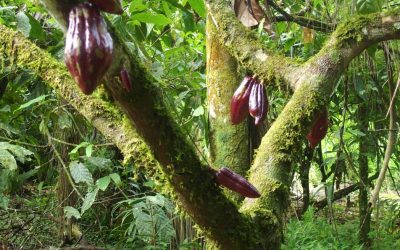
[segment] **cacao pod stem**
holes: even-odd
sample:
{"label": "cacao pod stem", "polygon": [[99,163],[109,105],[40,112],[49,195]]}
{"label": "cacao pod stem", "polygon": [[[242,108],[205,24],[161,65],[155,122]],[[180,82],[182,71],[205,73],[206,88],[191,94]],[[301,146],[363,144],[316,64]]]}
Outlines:
{"label": "cacao pod stem", "polygon": [[228,188],[229,189],[242,195],[249,198],[257,198],[261,196],[257,189],[243,177],[229,169],[230,168],[222,167],[216,174],[216,179],[217,183]]}

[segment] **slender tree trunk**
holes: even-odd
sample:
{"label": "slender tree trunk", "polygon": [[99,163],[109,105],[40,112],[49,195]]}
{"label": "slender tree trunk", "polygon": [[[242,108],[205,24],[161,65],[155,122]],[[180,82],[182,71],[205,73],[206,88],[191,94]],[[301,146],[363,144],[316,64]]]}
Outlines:
{"label": "slender tree trunk", "polygon": [[[76,236],[73,235],[73,220],[69,219],[64,216],[64,207],[69,206],[75,207],[76,203],[76,196],[70,183],[66,173],[63,167],[62,163],[58,163],[58,169],[59,173],[57,187],[58,218],[59,226],[59,236],[61,241],[65,244],[70,244],[74,243]],[[79,143],[79,137],[75,135],[71,128],[62,127],[59,123],[56,123],[54,134],[53,136],[62,141],[70,143]],[[55,145],[58,152],[64,163],[68,164],[69,160],[69,152],[72,148],[66,144],[57,143]],[[67,101],[61,100],[59,105],[61,106],[66,104]],[[61,108],[58,114],[59,118],[64,112]]]}
{"label": "slender tree trunk", "polygon": [[[360,139],[359,145],[359,149],[358,158],[360,183],[359,198],[359,212],[360,224],[359,239],[360,243],[364,245],[365,248],[370,248],[371,242],[370,238],[368,236],[370,229],[370,215],[368,212],[368,159],[367,155],[368,151],[368,142],[365,137]],[[367,112],[367,108],[365,104],[361,103],[358,109],[358,115],[359,129],[362,133],[367,134],[368,126]]]}
{"label": "slender tree trunk", "polygon": [[[250,162],[249,145],[249,140],[247,120],[237,125],[232,125],[230,117],[230,103],[234,92],[238,86],[240,80],[237,71],[237,65],[236,61],[218,41],[216,30],[212,21],[207,21],[207,74],[207,99],[209,110],[210,138],[210,159],[212,167],[218,169],[225,166],[244,176],[249,167]],[[228,195],[236,201],[242,200],[242,196],[229,191]]]}

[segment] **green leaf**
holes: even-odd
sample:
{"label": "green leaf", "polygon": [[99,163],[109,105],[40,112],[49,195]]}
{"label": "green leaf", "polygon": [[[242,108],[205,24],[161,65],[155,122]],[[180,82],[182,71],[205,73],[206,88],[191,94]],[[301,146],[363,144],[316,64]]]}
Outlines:
{"label": "green leaf", "polygon": [[7,209],[9,202],[10,201],[9,198],[8,198],[1,193],[0,194],[0,208],[5,209]]}
{"label": "green leaf", "polygon": [[69,206],[65,206],[67,207],[64,207],[64,213],[65,217],[68,217],[66,218],[71,219],[73,217],[77,219],[80,219],[81,217],[81,215],[79,211],[73,207]]}
{"label": "green leaf", "polygon": [[96,181],[96,185],[100,190],[105,191],[109,185],[110,184],[111,178],[110,176],[106,176],[101,178]]}
{"label": "green leaf", "polygon": [[143,4],[143,0],[135,0],[131,1],[131,2],[129,6],[129,12],[131,12],[131,13],[143,11],[147,9],[147,6]]}
{"label": "green leaf", "polygon": [[73,123],[72,120],[68,114],[69,113],[63,112],[58,117],[58,125],[62,131],[64,129],[72,128]]}
{"label": "green leaf", "polygon": [[2,149],[10,151],[16,158],[19,162],[23,163],[27,160],[29,161],[30,160],[29,156],[33,155],[33,152],[22,147],[17,145],[13,145],[9,143],[5,142],[0,142],[0,149]]}
{"label": "green leaf", "polygon": [[17,169],[17,164],[15,159],[13,155],[8,151],[4,149],[0,149],[0,164],[4,167],[8,169],[13,171]]}
{"label": "green leaf", "polygon": [[203,106],[200,106],[194,110],[192,115],[195,117],[200,116],[204,114],[204,110]]}
{"label": "green leaf", "polygon": [[172,20],[168,18],[164,15],[162,14],[158,14],[146,12],[142,12],[131,16],[131,19],[146,23],[151,23],[157,25],[164,26],[168,24],[172,23]]}
{"label": "green leaf", "polygon": [[382,6],[383,2],[382,0],[357,0],[356,6],[357,12],[358,13],[362,14],[366,14],[373,13],[381,11]]}
{"label": "green leaf", "polygon": [[29,14],[24,12],[20,12],[16,15],[17,21],[17,29],[25,36],[29,38],[37,39],[43,41],[45,38],[45,34],[39,22]]}
{"label": "green leaf", "polygon": [[93,204],[95,200],[99,189],[97,188],[91,192],[88,192],[86,195],[81,208],[81,214],[85,214],[83,213],[88,210]]}
{"label": "green leaf", "polygon": [[188,1],[190,5],[194,10],[197,14],[203,18],[207,17],[206,16],[206,10],[205,5],[203,0],[188,0]]}
{"label": "green leaf", "polygon": [[114,173],[113,173],[109,175],[115,184],[118,186],[121,184],[121,179],[119,175],[120,174]]}
{"label": "green leaf", "polygon": [[80,163],[76,161],[72,161],[69,166],[71,175],[76,183],[78,183],[83,182],[88,184],[89,185],[93,185],[93,178],[91,174],[84,164]]}
{"label": "green leaf", "polygon": [[29,18],[24,12],[20,12],[16,15],[17,21],[17,28],[24,36],[29,37],[30,31],[31,31],[31,27],[30,23]]}
{"label": "green leaf", "polygon": [[86,147],[85,152],[85,153],[87,157],[91,157],[93,150],[93,144],[90,144]]}
{"label": "green leaf", "polygon": [[89,168],[91,165],[96,167],[98,169],[102,171],[102,170],[106,170],[113,166],[113,164],[111,160],[106,158],[100,157],[83,157],[88,165]]}
{"label": "green leaf", "polygon": [[75,148],[71,150],[69,154],[72,155],[77,154],[78,150],[81,148],[86,147],[90,145],[91,144],[87,142],[83,142],[81,143],[75,147]]}
{"label": "green leaf", "polygon": [[23,104],[18,108],[14,111],[18,111],[29,107],[33,105],[34,104],[35,104],[44,100],[48,95],[42,95],[29,101]]}

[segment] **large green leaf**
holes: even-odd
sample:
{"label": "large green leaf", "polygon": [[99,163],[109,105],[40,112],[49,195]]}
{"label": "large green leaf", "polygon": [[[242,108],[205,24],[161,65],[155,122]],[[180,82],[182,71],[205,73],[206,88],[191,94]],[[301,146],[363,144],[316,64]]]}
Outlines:
{"label": "large green leaf", "polygon": [[82,214],[92,206],[95,200],[99,189],[97,188],[92,191],[87,193],[83,202],[81,209],[81,214]]}
{"label": "large green leaf", "polygon": [[67,207],[64,207],[64,213],[65,217],[69,218],[69,219],[73,217],[77,219],[80,219],[81,217],[81,215],[79,211],[73,207],[69,206],[65,206]]}
{"label": "large green leaf", "polygon": [[194,10],[197,14],[203,18],[207,17],[206,16],[206,12],[205,5],[203,0],[188,0],[188,1],[190,5]]}
{"label": "large green leaf", "polygon": [[74,181],[78,183],[83,182],[88,184],[89,185],[93,185],[93,179],[92,175],[86,167],[85,165],[76,161],[72,161],[69,166],[71,175],[73,177]]}
{"label": "large green leaf", "polygon": [[33,155],[33,152],[24,148],[20,146],[11,144],[7,142],[0,142],[0,149],[7,150],[13,154],[19,162],[24,163],[25,163],[26,160],[30,160],[29,156]]}
{"label": "large green leaf", "polygon": [[100,190],[105,191],[109,185],[110,184],[111,178],[110,176],[106,176],[101,178],[96,181],[96,185]]}
{"label": "large green leaf", "polygon": [[17,29],[27,37],[40,40],[43,41],[45,38],[45,34],[39,22],[29,14],[24,12],[20,12],[16,15],[17,21]]}
{"label": "large green leaf", "polygon": [[172,23],[172,20],[168,18],[164,15],[162,14],[158,14],[146,12],[142,12],[131,16],[131,19],[146,23],[151,23],[157,25],[164,26],[168,24]]}
{"label": "large green leaf", "polygon": [[357,10],[358,13],[362,14],[366,14],[378,12],[381,10],[382,6],[382,0],[357,0],[356,6]]}

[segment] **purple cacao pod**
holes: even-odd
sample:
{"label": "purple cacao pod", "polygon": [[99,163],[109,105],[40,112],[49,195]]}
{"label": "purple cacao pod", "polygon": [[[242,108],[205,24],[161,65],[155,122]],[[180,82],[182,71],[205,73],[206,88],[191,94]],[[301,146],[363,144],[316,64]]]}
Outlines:
{"label": "purple cacao pod", "polygon": [[119,77],[124,88],[129,92],[131,92],[132,88],[132,84],[129,74],[125,68],[123,68],[120,72]]}
{"label": "purple cacao pod", "polygon": [[268,110],[268,104],[269,106],[268,99],[266,93],[266,91],[263,84],[256,80],[252,87],[249,99],[249,112],[251,116],[255,118],[255,125],[259,125],[265,118],[267,114]]}
{"label": "purple cacao pod", "polygon": [[89,2],[96,6],[99,9],[105,12],[106,12],[114,14],[122,14],[123,12],[123,10],[122,5],[120,0],[89,0]]}
{"label": "purple cacao pod", "polygon": [[319,115],[314,122],[312,126],[311,130],[307,136],[308,141],[311,148],[314,149],[326,135],[329,126],[328,113],[326,109],[325,109],[321,111]]}
{"label": "purple cacao pod", "polygon": [[218,184],[227,187],[227,188],[244,196],[250,198],[257,198],[261,196],[257,189],[243,177],[229,169],[230,168],[222,167],[216,174],[216,180]]}
{"label": "purple cacao pod", "polygon": [[234,94],[231,101],[231,108],[230,112],[231,116],[231,120],[232,124],[238,124],[244,120],[247,117],[248,113],[248,105],[251,88],[253,84],[253,78],[249,76],[246,76],[241,83],[234,93]]}
{"label": "purple cacao pod", "polygon": [[79,4],[70,10],[69,25],[67,33],[65,49],[65,62],[70,73],[84,94],[91,94],[95,89],[107,71],[112,62],[113,50],[113,42],[111,37],[107,30],[106,24],[98,9],[90,4]]}

